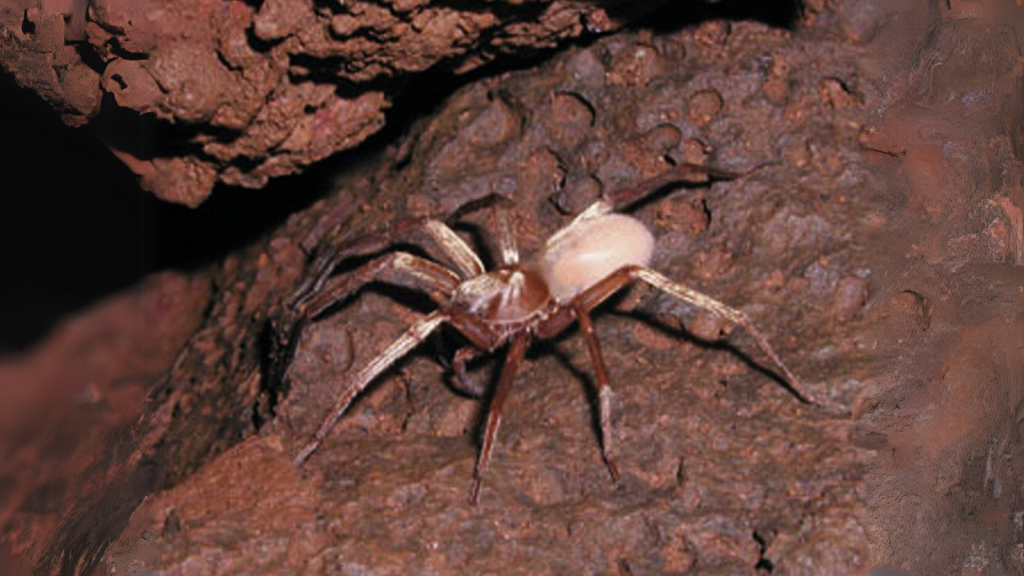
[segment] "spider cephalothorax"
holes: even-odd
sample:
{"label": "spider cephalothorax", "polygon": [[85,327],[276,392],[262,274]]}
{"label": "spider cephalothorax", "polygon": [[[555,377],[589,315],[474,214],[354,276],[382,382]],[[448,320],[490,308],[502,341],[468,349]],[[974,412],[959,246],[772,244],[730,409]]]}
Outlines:
{"label": "spider cephalothorax", "polygon": [[[308,281],[296,292],[295,305],[310,319],[373,280],[425,291],[438,303],[438,309],[416,322],[398,339],[351,377],[311,442],[297,456],[294,463],[299,466],[313,453],[356,397],[373,380],[445,322],[464,334],[471,346],[455,352],[454,370],[465,385],[465,361],[476,352],[490,352],[508,343],[507,356],[491,401],[475,471],[471,499],[475,504],[501,420],[501,409],[530,341],[554,337],[576,321],[581,328],[595,372],[603,459],[616,482],[619,474],[611,456],[610,415],[613,393],[589,312],[630,283],[639,280],[684,301],[725,318],[745,328],[784,375],[795,395],[803,402],[819,403],[801,389],[799,382],[744,313],[674,281],[647,267],[654,251],[654,236],[639,220],[615,212],[693,172],[728,179],[738,175],[694,165],[683,165],[635,187],[619,191],[594,203],[548,240],[540,251],[522,263],[508,221],[506,204],[498,197],[498,228],[499,266],[488,273],[475,253],[442,221],[427,218],[404,220],[385,232],[364,237],[318,257]],[[453,269],[402,251],[387,252],[347,274],[330,278],[331,271],[347,258],[379,252],[400,241],[408,241],[417,233],[424,233],[437,250],[438,259],[450,262]]]}

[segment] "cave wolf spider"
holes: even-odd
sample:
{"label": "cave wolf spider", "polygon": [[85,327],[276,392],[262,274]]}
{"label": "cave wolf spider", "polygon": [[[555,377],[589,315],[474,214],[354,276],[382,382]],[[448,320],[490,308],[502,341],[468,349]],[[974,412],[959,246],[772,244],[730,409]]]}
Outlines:
{"label": "cave wolf spider", "polygon": [[[652,234],[638,219],[618,213],[668,185],[683,182],[688,175],[699,174],[720,179],[735,179],[741,175],[697,165],[682,164],[637,186],[619,190],[596,201],[550,238],[532,258],[523,263],[509,222],[508,200],[494,195],[497,221],[496,240],[500,264],[488,272],[477,255],[444,221],[428,218],[403,219],[385,231],[369,235],[316,257],[307,280],[296,292],[291,304],[309,321],[371,282],[387,283],[425,292],[439,307],[413,324],[407,331],[351,377],[312,439],[293,461],[298,467],[312,455],[353,401],[372,381],[446,322],[456,328],[471,344],[457,351],[453,363],[455,375],[468,387],[465,364],[469,357],[508,345],[506,358],[493,393],[473,477],[470,502],[476,504],[501,420],[501,411],[530,341],[553,338],[576,322],[581,329],[595,373],[602,457],[615,483],[620,475],[612,457],[610,426],[613,393],[590,311],[626,286],[638,280],[694,306],[709,311],[746,329],[762,350],[783,373],[790,392],[803,403],[824,405],[804,391],[797,377],[784,364],[746,314],[675,281],[648,267],[656,243]],[[404,251],[386,251],[399,242],[414,242],[418,238],[433,246],[439,260],[450,262],[451,268]],[[383,253],[350,272],[331,278],[333,269],[350,258]]]}

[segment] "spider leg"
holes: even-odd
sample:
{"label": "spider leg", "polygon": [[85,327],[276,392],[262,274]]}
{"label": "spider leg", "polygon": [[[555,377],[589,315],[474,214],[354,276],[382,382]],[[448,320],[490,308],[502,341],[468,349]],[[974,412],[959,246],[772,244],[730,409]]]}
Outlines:
{"label": "spider leg", "polygon": [[614,272],[587,290],[579,294],[574,300],[574,304],[585,310],[591,310],[626,285],[636,280],[641,280],[658,289],[685,302],[717,314],[742,327],[752,336],[760,348],[783,373],[788,390],[802,402],[846,412],[843,408],[827,400],[819,398],[805,390],[800,381],[775,352],[766,339],[745,313],[688,287],[672,280],[649,268],[637,266],[626,266]]}
{"label": "spider leg", "polygon": [[485,386],[469,377],[467,371],[466,364],[483,353],[480,349],[474,346],[465,346],[458,349],[454,355],[452,362],[452,368],[458,382],[457,388],[461,391],[475,398],[481,398],[485,391]]}
{"label": "spider leg", "polygon": [[438,253],[439,259],[448,261],[463,279],[484,273],[484,267],[479,258],[465,242],[444,222],[429,218],[407,218],[399,221],[386,230],[374,232],[339,247],[333,247],[317,254],[310,266],[310,271],[304,280],[291,296],[290,305],[294,307],[300,306],[317,294],[327,281],[332,271],[342,262],[351,257],[369,255],[383,250],[397,242],[423,243],[417,240],[428,240],[426,249],[434,248]]}
{"label": "spider leg", "polygon": [[614,398],[614,392],[610,385],[610,381],[597,336],[589,312],[580,307],[576,307],[574,311],[586,342],[591,360],[595,368],[595,373],[598,396],[599,420],[601,435],[602,456],[614,483],[618,483],[619,479],[618,469],[611,457],[611,405]]}
{"label": "spider leg", "polygon": [[327,279],[315,294],[311,294],[297,305],[306,318],[313,318],[335,303],[343,300],[366,284],[377,281],[410,288],[424,292],[441,305],[447,304],[448,297],[458,286],[460,279],[455,273],[436,263],[405,252],[391,252],[374,259],[355,270],[349,273]]}
{"label": "spider leg", "polygon": [[[724,180],[736,179],[745,175],[694,164],[680,164],[656,176],[630,187],[616,190],[591,204],[573,219],[569,225],[562,229],[564,233],[580,222],[598,217],[628,208],[637,202],[671,184],[685,181],[685,177],[692,174],[702,174]],[[548,240],[553,242],[557,235]]]}
{"label": "spider leg", "polygon": [[509,204],[511,203],[507,201],[497,203],[495,214],[497,225],[495,232],[495,238],[498,245],[498,250],[502,266],[515,266],[519,264],[520,256],[512,225],[512,216]]}
{"label": "spider leg", "polygon": [[474,473],[470,499],[471,504],[476,505],[479,500],[479,495],[483,475],[488,467],[495,438],[501,423],[501,411],[529,343],[529,335],[521,332],[512,338],[502,371],[489,408],[482,446],[478,456]]}
{"label": "spider leg", "polygon": [[449,216],[447,222],[457,221],[464,216],[488,207],[494,207],[495,230],[493,232],[493,238],[501,264],[512,267],[520,262],[520,255],[512,225],[512,210],[513,202],[508,197],[493,192],[478,199],[468,202]]}
{"label": "spider leg", "polygon": [[393,363],[404,356],[427,337],[434,330],[449,319],[448,315],[440,311],[436,311],[419,320],[409,328],[387,348],[366,365],[347,383],[346,387],[336,400],[329,414],[317,430],[312,439],[299,453],[293,462],[296,467],[301,466],[319,446],[345,412],[356,396]]}
{"label": "spider leg", "polygon": [[710,311],[729,320],[745,329],[753,338],[760,348],[783,373],[792,393],[803,402],[820,405],[828,404],[805,391],[799,379],[778,356],[765,337],[745,313],[688,287],[672,280],[657,272],[648,268],[637,268],[633,274],[634,277],[647,283],[656,288],[690,304]]}
{"label": "spider leg", "polygon": [[743,176],[747,173],[737,173],[695,164],[683,163],[642,182],[630,187],[617,190],[605,196],[604,201],[609,203],[612,210],[619,211],[625,209],[649,195],[669,185],[685,181],[688,176],[695,175],[704,175],[723,180],[733,180]]}

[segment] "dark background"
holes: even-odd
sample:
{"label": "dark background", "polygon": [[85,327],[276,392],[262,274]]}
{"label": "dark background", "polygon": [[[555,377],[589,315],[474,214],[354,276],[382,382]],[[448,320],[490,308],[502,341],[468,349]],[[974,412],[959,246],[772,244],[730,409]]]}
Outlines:
{"label": "dark background", "polygon": [[[0,198],[0,354],[25,350],[44,336],[61,317],[139,281],[144,275],[164,269],[193,270],[215,261],[269,229],[320,190],[311,190],[296,178],[280,178],[262,191],[220,188],[198,210],[167,203],[140,189],[135,175],[114,156],[98,137],[93,125],[77,128],[66,127],[52,108],[33,93],[18,86],[9,74],[0,73],[0,129],[9,145],[2,162],[7,183]],[[150,124],[138,119],[123,121],[105,105],[101,118],[111,118],[101,128],[145,149],[154,137]]]}

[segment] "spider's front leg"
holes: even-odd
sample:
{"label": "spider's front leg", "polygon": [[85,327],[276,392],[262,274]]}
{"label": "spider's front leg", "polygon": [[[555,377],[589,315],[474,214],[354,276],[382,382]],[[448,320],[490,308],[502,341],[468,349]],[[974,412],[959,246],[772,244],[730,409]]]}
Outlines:
{"label": "spider's front leg", "polygon": [[[443,306],[448,303],[449,296],[458,286],[460,279],[455,273],[435,263],[404,252],[390,252],[374,259],[352,272],[330,279],[321,290],[305,299],[299,306],[306,321],[311,319],[333,304],[344,299],[354,292],[370,282],[381,281],[426,292]],[[435,312],[416,324],[387,349],[356,374],[339,397],[331,412],[320,427],[311,442],[303,449],[295,460],[295,466],[301,465],[321,443],[358,393],[392,363],[403,356],[443,322],[449,319],[447,313]],[[296,326],[298,330],[304,324],[300,322]]]}
{"label": "spider's front leg", "polygon": [[493,223],[494,227],[491,235],[500,264],[504,266],[514,266],[519,263],[520,255],[514,232],[514,226],[513,201],[507,197],[497,193],[490,193],[478,199],[469,202],[458,209],[448,217],[447,222],[457,221],[462,217],[470,213],[489,207],[493,208]]}
{"label": "spider's front leg", "polygon": [[525,332],[514,336],[510,344],[503,367],[488,410],[487,419],[482,444],[474,471],[470,500],[471,504],[476,505],[479,500],[479,495],[483,476],[489,464],[494,443],[501,421],[501,412],[516,374],[523,359],[530,340],[529,335]]}
{"label": "spider's front leg", "polygon": [[290,304],[294,307],[304,307],[312,299],[317,298],[335,268],[344,261],[352,257],[367,256],[381,251],[397,242],[405,242],[422,245],[427,241],[424,247],[429,253],[432,247],[440,260],[448,262],[463,280],[483,273],[485,268],[479,258],[449,226],[438,220],[430,218],[407,218],[400,221],[385,230],[372,233],[338,247],[327,249],[317,254],[310,266],[310,270],[306,278],[292,294]]}
{"label": "spider's front leg", "polygon": [[436,302],[441,305],[447,304],[450,296],[461,282],[459,276],[446,268],[426,259],[404,252],[391,252],[378,257],[349,273],[330,278],[321,284],[316,292],[306,296],[296,305],[307,319],[315,317],[332,305],[343,300],[366,284],[377,281],[408,288],[426,293]]}
{"label": "spider's front leg", "polygon": [[414,324],[387,348],[366,365],[347,383],[346,387],[336,400],[330,412],[317,430],[310,442],[300,451],[294,461],[296,467],[301,466],[320,445],[355,398],[361,392],[384,371],[396,361],[404,356],[425,339],[439,326],[450,319],[449,315],[441,311],[435,311]]}
{"label": "spider's front leg", "polygon": [[[279,342],[288,360],[292,359],[296,351],[300,335],[309,323],[329,307],[344,300],[367,284],[377,281],[408,288],[426,293],[441,306],[447,305],[450,295],[461,281],[455,273],[431,261],[403,252],[393,252],[381,256],[346,274],[331,278],[314,294],[309,295],[297,305],[299,316]],[[275,378],[284,378],[287,371],[285,367],[283,372],[277,372]]]}

